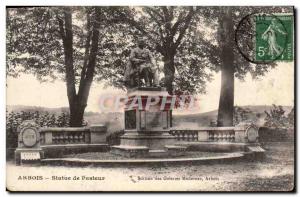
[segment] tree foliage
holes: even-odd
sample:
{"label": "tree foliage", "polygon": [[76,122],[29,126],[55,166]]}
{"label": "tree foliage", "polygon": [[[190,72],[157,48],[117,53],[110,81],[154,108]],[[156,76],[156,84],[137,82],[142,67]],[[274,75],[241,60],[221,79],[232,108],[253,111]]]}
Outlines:
{"label": "tree foliage", "polygon": [[275,128],[293,128],[294,126],[294,107],[286,116],[286,113],[282,106],[279,105],[279,106],[273,104],[273,109],[270,110],[270,112],[265,111],[266,116],[264,125],[268,127]]}
{"label": "tree foliage", "polygon": [[97,66],[102,66],[103,62],[96,59],[102,56],[104,56],[109,47],[113,46],[109,41],[112,28],[103,28],[107,26],[107,17],[110,7],[27,7],[25,8],[7,8],[7,73],[12,76],[17,76],[20,72],[34,74],[41,81],[60,78],[66,81],[68,99],[70,110],[70,126],[81,126],[84,111],[86,106],[91,85],[94,78],[95,74],[104,74],[97,71]]}
{"label": "tree foliage", "polygon": [[[122,30],[128,32],[129,41],[134,43],[137,36],[142,36],[148,41],[147,43],[149,48],[155,55],[157,62],[162,68],[161,70],[164,74],[163,82],[169,91],[171,93],[177,90],[185,91],[191,93],[201,93],[205,92],[205,85],[207,81],[211,79],[211,73],[209,68],[208,70],[209,62],[205,59],[205,54],[201,48],[205,48],[205,43],[199,42],[202,38],[198,29],[198,20],[200,20],[197,14],[197,8],[193,7],[156,6],[154,7],[116,7],[113,13],[114,15],[114,22],[118,24],[122,24]],[[120,59],[126,59],[125,57]]]}

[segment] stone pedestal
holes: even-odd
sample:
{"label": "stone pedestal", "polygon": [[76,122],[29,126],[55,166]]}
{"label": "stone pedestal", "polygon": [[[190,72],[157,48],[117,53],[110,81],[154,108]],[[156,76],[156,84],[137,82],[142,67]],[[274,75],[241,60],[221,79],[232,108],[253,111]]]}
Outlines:
{"label": "stone pedestal", "polygon": [[40,162],[44,157],[44,153],[42,149],[40,147],[40,133],[39,126],[32,120],[27,120],[23,122],[22,122],[18,128],[18,146],[16,150],[15,151],[15,159],[16,165],[20,165],[24,162],[31,162],[29,163],[36,162]]}
{"label": "stone pedestal", "polygon": [[175,146],[176,141],[175,137],[169,134],[170,128],[172,125],[172,98],[164,88],[143,88],[139,87],[128,91],[128,99],[125,108],[125,134],[121,137],[121,141],[120,145],[112,147],[112,153],[122,155],[128,157],[153,157],[174,156],[176,151],[181,152],[185,151],[185,147]]}

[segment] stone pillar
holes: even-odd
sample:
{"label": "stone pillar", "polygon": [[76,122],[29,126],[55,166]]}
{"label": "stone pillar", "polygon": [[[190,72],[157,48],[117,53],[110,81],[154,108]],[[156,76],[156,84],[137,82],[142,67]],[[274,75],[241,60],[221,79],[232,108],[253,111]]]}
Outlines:
{"label": "stone pillar", "polygon": [[46,130],[45,135],[45,145],[51,145],[52,143],[52,132],[47,132]]}
{"label": "stone pillar", "polygon": [[209,139],[209,132],[207,131],[198,131],[198,141],[208,141]]}
{"label": "stone pillar", "polygon": [[40,147],[40,129],[38,125],[32,120],[27,120],[23,122],[22,122],[20,126],[18,128],[18,146],[16,150],[15,151],[15,159],[16,165],[21,165],[23,161],[33,162],[34,161],[38,161],[38,162],[44,157],[44,153]]}
{"label": "stone pillar", "polygon": [[106,139],[107,127],[103,125],[92,125],[89,127],[90,133],[90,143],[93,144],[106,143]]}

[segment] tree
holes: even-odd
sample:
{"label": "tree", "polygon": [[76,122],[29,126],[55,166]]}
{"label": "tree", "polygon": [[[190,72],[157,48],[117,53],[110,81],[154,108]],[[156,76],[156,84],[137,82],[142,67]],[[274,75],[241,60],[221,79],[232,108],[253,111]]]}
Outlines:
{"label": "tree", "polygon": [[103,24],[105,16],[103,13],[106,8],[100,7],[35,7],[31,8],[7,8],[7,71],[9,75],[17,77],[20,72],[35,74],[40,81],[60,78],[66,81],[67,90],[70,112],[70,126],[81,126],[84,112],[86,107],[90,89],[95,74],[96,60],[99,49],[100,32],[99,31],[100,25]]}
{"label": "tree", "polygon": [[[242,81],[248,72],[255,78],[262,76],[277,65],[273,63],[267,64],[253,64],[246,60],[239,52],[235,42],[235,30],[239,22],[248,14],[258,12],[265,12],[269,13],[276,12],[287,12],[292,11],[288,8],[268,7],[198,7],[194,8],[190,7],[156,7],[126,8],[122,7],[117,9],[117,14],[116,18],[134,28],[142,35],[148,38],[153,47],[163,58],[164,64],[165,84],[169,92],[173,93],[172,83],[176,84],[177,91],[181,91],[186,90],[190,93],[198,93],[205,92],[205,83],[211,76],[203,70],[207,68],[213,71],[221,71],[221,90],[220,94],[217,126],[232,126],[234,113],[234,81],[235,77]],[[175,69],[178,71],[178,78],[174,77]],[[175,44],[177,39],[179,40],[178,46]],[[245,37],[245,41],[249,38]]]}
{"label": "tree", "polygon": [[[247,15],[253,13],[271,13],[292,12],[291,7],[241,7],[238,6],[234,7],[204,7],[199,10],[199,14],[206,19],[206,26],[210,27],[215,30],[211,35],[216,42],[210,42],[206,40],[201,40],[205,42],[207,47],[213,49],[207,51],[207,57],[212,65],[216,67],[215,70],[221,70],[221,89],[219,103],[217,125],[220,126],[233,126],[234,106],[234,79],[237,78],[243,80],[247,73],[250,73],[254,79],[258,77],[262,76],[277,65],[275,63],[263,64],[254,64],[246,60],[240,53],[235,42],[235,31],[240,21]],[[251,38],[245,36],[240,44],[243,49],[244,48],[251,51],[253,46],[248,46],[246,41]]]}
{"label": "tree", "polygon": [[[114,23],[120,23],[127,24],[127,28],[133,37],[137,33],[147,38],[150,48],[155,50],[157,58],[162,57],[164,77],[164,84],[170,94],[172,94],[176,91],[182,91],[184,90],[190,93],[200,93],[205,91],[205,82],[210,79],[211,75],[205,69],[208,65],[204,58],[200,59],[203,55],[200,50],[201,42],[197,42],[197,40],[201,39],[197,32],[197,24],[199,19],[196,7],[189,7],[159,6],[157,7],[136,7],[132,8],[128,7],[116,7],[114,11]],[[175,70],[177,70],[179,76],[175,76]],[[177,84],[176,85],[174,90],[173,83]],[[136,31],[132,30],[133,27]]]}

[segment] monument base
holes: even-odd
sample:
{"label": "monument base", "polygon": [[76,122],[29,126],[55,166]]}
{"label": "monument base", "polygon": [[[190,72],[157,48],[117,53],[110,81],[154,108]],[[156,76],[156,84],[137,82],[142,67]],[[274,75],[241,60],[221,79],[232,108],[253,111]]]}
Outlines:
{"label": "monument base", "polygon": [[140,133],[134,132],[136,133],[126,133],[122,136],[121,137],[121,144],[119,145],[132,146],[144,146],[148,147],[151,150],[159,150],[164,148],[165,146],[166,145],[170,145],[175,144],[176,138],[168,133],[148,133],[150,134],[144,133]]}
{"label": "monument base", "polygon": [[120,137],[120,145],[112,147],[111,152],[114,154],[121,155],[127,157],[164,157],[182,155],[185,151],[186,148],[181,146],[175,146],[176,142],[176,137],[171,135],[169,132],[172,125],[172,111],[171,104],[174,99],[168,93],[165,88],[157,87],[138,87],[128,90],[127,94],[128,98],[125,107],[125,134]]}
{"label": "monument base", "polygon": [[167,133],[158,133],[152,134],[154,133],[149,134],[141,133],[133,132],[135,133],[125,133],[121,138],[121,144],[117,146],[113,146],[111,150],[113,154],[121,155],[127,157],[134,157],[138,158],[149,157],[157,157],[180,156],[184,154],[186,147],[182,146],[175,146],[176,141],[175,137]]}

